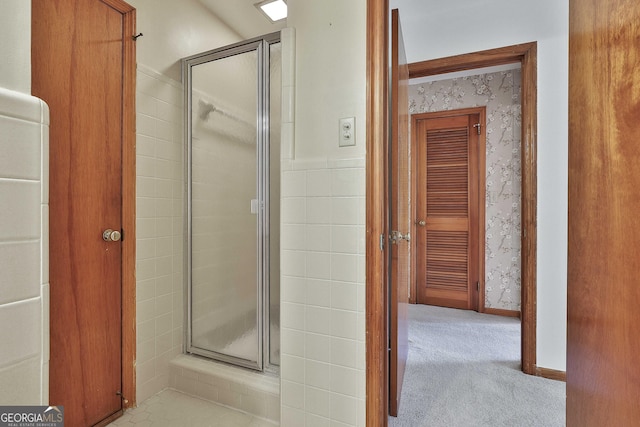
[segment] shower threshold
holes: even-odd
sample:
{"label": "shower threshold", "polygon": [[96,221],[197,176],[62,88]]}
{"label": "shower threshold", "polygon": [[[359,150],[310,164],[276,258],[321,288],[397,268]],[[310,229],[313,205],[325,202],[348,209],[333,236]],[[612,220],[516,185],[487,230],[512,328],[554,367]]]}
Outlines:
{"label": "shower threshold", "polygon": [[280,381],[278,369],[273,367],[263,372],[252,371],[252,370],[202,358],[194,355],[183,355],[176,356],[170,363],[170,374],[169,383],[170,387],[181,392],[230,407],[270,421],[280,423]]}

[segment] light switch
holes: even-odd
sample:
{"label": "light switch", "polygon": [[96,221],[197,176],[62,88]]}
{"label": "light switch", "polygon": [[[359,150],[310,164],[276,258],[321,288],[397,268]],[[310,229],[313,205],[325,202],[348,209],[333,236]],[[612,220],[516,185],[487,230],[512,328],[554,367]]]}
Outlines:
{"label": "light switch", "polygon": [[356,146],[355,133],[355,117],[350,117],[348,118],[343,118],[339,120],[339,147],[351,146]]}

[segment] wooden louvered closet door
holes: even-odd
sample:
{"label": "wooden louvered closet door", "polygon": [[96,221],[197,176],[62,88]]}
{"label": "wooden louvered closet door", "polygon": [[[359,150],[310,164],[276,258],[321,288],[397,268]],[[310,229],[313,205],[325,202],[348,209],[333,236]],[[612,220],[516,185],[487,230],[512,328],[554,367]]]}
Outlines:
{"label": "wooden louvered closet door", "polygon": [[429,113],[414,121],[417,141],[417,171],[416,212],[417,302],[423,304],[478,310],[478,296],[481,244],[479,231],[480,223],[479,134],[476,124],[481,123],[479,113],[463,114],[449,112]]}

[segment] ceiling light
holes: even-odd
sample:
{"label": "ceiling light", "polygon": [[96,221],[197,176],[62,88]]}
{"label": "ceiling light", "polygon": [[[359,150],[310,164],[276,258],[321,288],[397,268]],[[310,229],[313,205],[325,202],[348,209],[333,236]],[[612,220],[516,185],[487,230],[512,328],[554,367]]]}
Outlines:
{"label": "ceiling light", "polygon": [[287,5],[284,0],[266,0],[254,5],[258,8],[273,22],[274,22],[287,18]]}

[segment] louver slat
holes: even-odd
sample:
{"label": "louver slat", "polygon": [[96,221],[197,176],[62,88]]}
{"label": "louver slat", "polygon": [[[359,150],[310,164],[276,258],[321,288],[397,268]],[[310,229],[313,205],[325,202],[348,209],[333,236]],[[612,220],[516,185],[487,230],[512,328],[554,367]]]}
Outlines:
{"label": "louver slat", "polygon": [[[469,169],[468,128],[447,129],[427,131],[426,175],[427,215],[428,219],[456,219],[468,217],[468,179]],[[427,233],[426,256],[426,285],[429,289],[466,292],[468,284],[468,231],[440,230],[429,229]]]}
{"label": "louver slat", "polygon": [[466,127],[457,129],[437,130],[431,130],[427,132],[427,217],[468,217],[468,211],[468,131]]}
{"label": "louver slat", "polygon": [[430,288],[466,291],[467,286],[468,244],[468,233],[464,231],[427,231],[427,243],[426,260],[427,272],[426,276],[427,280],[426,286]]}

